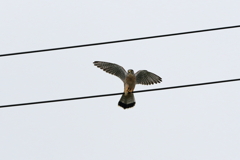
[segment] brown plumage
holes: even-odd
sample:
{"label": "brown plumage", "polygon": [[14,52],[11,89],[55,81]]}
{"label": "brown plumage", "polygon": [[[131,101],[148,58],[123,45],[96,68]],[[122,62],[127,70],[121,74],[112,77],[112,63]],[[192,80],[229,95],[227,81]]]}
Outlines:
{"label": "brown plumage", "polygon": [[127,73],[124,68],[122,66],[112,63],[107,62],[95,61],[94,64],[96,66],[101,69],[102,69],[108,73],[112,74],[118,77],[123,81],[124,85],[124,92],[118,104],[120,107],[124,108],[124,109],[133,107],[135,104],[135,99],[133,93],[136,83],[137,84],[149,85],[162,82],[162,81],[161,77],[157,76],[157,75],[146,70],[140,70],[134,74],[134,71],[131,69],[127,70],[129,71]]}

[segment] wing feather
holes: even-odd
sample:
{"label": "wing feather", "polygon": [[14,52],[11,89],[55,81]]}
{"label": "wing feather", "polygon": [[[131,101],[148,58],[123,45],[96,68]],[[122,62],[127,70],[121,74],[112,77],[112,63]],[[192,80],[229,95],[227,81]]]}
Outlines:
{"label": "wing feather", "polygon": [[101,69],[107,72],[108,73],[109,73],[118,77],[123,81],[124,81],[126,74],[127,74],[125,70],[122,66],[112,63],[99,61],[94,61],[96,62],[93,62],[95,66],[96,66]]}
{"label": "wing feather", "polygon": [[155,74],[146,70],[139,70],[139,71],[135,73],[136,78],[136,82],[137,84],[150,85],[155,83],[159,83],[162,82],[162,78]]}

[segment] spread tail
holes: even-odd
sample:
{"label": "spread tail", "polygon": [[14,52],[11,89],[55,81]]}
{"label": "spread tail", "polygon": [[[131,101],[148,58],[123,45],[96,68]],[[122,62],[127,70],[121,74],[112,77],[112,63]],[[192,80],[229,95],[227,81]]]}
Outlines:
{"label": "spread tail", "polygon": [[124,92],[119,102],[118,101],[118,105],[124,109],[130,108],[134,106],[135,104],[135,99],[133,93],[130,93],[130,92],[126,94]]}

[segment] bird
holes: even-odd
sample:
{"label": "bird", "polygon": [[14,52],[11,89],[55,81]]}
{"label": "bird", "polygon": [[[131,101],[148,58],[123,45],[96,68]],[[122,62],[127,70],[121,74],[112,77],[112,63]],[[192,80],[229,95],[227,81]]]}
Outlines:
{"label": "bird", "polygon": [[136,103],[135,100],[135,98],[133,94],[134,89],[136,84],[149,85],[160,83],[162,82],[162,78],[155,74],[146,70],[140,70],[135,73],[134,73],[133,69],[129,69],[126,73],[126,70],[121,66],[117,64],[108,62],[98,61],[94,61],[93,64],[97,67],[105,71],[110,74],[114,75],[118,77],[123,81],[124,85],[124,91],[118,103],[118,106],[122,107],[124,109],[128,109],[134,107]]}

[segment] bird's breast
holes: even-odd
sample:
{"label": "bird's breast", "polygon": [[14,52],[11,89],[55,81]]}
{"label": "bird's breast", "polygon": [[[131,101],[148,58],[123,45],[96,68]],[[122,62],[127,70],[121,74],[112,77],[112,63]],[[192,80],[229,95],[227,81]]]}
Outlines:
{"label": "bird's breast", "polygon": [[136,79],[135,75],[128,75],[126,78],[126,83],[129,84],[135,84],[136,83]]}
{"label": "bird's breast", "polygon": [[125,80],[124,87],[124,91],[126,94],[130,92],[134,92],[133,91],[135,87],[136,82],[136,78],[135,75],[127,75]]}

